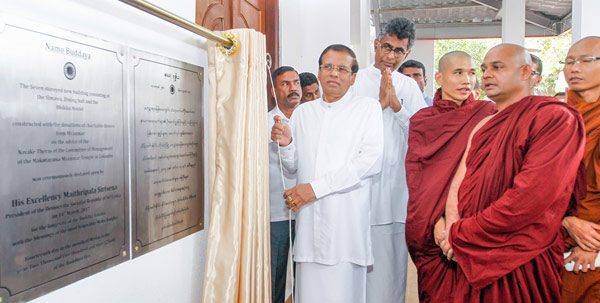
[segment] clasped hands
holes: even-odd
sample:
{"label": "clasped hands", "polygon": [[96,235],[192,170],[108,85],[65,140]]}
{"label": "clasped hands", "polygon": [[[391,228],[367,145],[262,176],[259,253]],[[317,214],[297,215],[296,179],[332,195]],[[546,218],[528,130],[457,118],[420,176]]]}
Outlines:
{"label": "clasped hands", "polygon": [[600,225],[571,216],[564,218],[562,223],[567,230],[569,234],[576,242],[577,246],[572,249],[570,255],[563,261],[566,264],[572,261],[574,262],[573,272],[577,274],[581,271],[578,267],[582,267],[581,272],[588,272],[588,265],[590,270],[596,270],[595,260],[600,249]]}
{"label": "clasped hands", "polygon": [[392,74],[391,69],[387,68],[381,71],[382,76],[381,80],[380,87],[379,97],[382,109],[387,108],[389,106],[396,112],[400,111],[402,107],[401,103],[398,101],[392,79]]}
{"label": "clasped hands", "polygon": [[451,224],[447,224],[445,217],[441,217],[434,226],[434,238],[435,242],[441,249],[443,253],[447,258],[449,260],[456,261],[454,253],[450,244],[448,238],[449,231]]}

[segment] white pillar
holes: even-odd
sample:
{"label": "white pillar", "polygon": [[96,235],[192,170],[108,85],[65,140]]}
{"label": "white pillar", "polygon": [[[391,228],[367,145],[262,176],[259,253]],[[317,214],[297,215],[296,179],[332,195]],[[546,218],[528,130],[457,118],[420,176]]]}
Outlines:
{"label": "white pillar", "polygon": [[525,30],[525,0],[504,0],[502,6],[502,43],[512,43],[524,46]]}
{"label": "white pillar", "polygon": [[596,0],[572,0],[572,41],[573,43],[585,37],[594,35],[596,36],[600,36],[600,18],[598,18],[598,13],[600,10],[600,1]]}
{"label": "white pillar", "polygon": [[425,91],[427,95],[433,98],[434,89],[435,83],[434,75],[437,67],[434,61],[434,52],[435,40],[416,40],[413,46],[409,55],[406,60],[415,60],[420,62],[424,65],[426,70],[427,84],[425,88]]}
{"label": "white pillar", "polygon": [[355,51],[359,65],[362,68],[367,66],[371,63],[370,56],[370,50],[373,46],[370,42],[370,1],[352,0],[351,3],[350,13],[351,13],[350,19],[351,31],[351,48]]}

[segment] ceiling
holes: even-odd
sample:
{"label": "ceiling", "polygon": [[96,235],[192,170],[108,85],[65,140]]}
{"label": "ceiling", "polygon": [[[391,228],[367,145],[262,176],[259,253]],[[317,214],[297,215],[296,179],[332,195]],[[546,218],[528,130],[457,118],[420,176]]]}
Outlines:
{"label": "ceiling", "polygon": [[[417,29],[417,38],[424,39],[478,38],[501,37],[501,18],[502,0],[371,0],[371,15],[373,23],[377,30],[390,19],[397,17],[404,17],[414,22]],[[526,0],[526,36],[552,36],[560,34],[571,28],[571,20],[572,0]]]}

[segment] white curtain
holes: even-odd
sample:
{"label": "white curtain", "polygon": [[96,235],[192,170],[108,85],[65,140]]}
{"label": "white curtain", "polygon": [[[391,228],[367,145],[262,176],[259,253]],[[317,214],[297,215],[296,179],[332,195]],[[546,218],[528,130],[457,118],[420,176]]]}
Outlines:
{"label": "white curtain", "polygon": [[236,29],[229,31],[239,39],[240,48],[235,54],[228,56],[219,51],[214,42],[208,42],[208,74],[210,89],[208,118],[209,122],[209,203],[210,219],[203,296],[203,303],[254,302],[258,303],[271,302],[268,161],[268,141],[266,76],[266,54],[265,35],[250,29]]}

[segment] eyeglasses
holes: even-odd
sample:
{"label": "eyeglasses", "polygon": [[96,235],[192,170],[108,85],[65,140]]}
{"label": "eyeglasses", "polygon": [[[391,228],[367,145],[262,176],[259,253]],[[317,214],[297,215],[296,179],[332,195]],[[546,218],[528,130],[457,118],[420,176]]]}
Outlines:
{"label": "eyeglasses", "polygon": [[330,64],[324,64],[320,66],[320,69],[323,71],[332,72],[336,70],[337,70],[339,74],[344,74],[344,75],[352,72],[351,69],[345,66],[338,66]]}
{"label": "eyeglasses", "polygon": [[541,75],[540,72],[536,71],[537,70],[532,70],[532,75],[534,76],[538,75],[536,76],[540,76]]}
{"label": "eyeglasses", "polygon": [[589,56],[585,56],[578,59],[567,59],[564,61],[560,61],[559,63],[564,65],[566,67],[572,67],[574,64],[579,62],[581,64],[588,64],[597,60],[600,60],[600,57]]}
{"label": "eyeglasses", "polygon": [[387,43],[382,43],[384,44],[379,43],[379,45],[382,50],[383,54],[387,55],[391,52],[393,51],[394,52],[394,56],[398,58],[404,56],[406,51],[402,48],[399,48],[393,49],[391,45]]}

